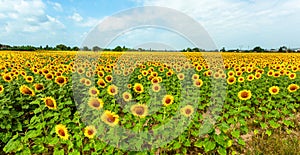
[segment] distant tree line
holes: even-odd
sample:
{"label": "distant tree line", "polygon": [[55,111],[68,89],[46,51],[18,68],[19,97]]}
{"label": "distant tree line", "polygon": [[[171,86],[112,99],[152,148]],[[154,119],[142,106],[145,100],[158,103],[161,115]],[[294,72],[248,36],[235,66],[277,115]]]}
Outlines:
{"label": "distant tree line", "polygon": [[[127,51],[149,51],[147,50],[142,48],[134,49],[125,47],[117,46],[116,47],[111,49],[109,48],[102,48],[98,46],[94,46],[91,48],[85,46],[82,48],[80,48],[76,46],[73,47],[67,46],[63,44],[59,44],[54,47],[53,47],[46,45],[45,47],[39,46],[40,47],[35,47],[30,45],[22,46],[12,46],[8,45],[0,44],[0,50],[5,51],[3,50],[14,51],[38,51],[42,50],[53,51],[81,51],[79,50],[86,51],[114,51],[118,52]],[[197,47],[191,48],[189,47],[185,49],[180,50],[180,52],[208,52],[212,51],[227,52],[241,52],[250,53],[254,52],[258,53],[267,52],[274,52],[287,53],[300,52],[300,48],[298,49],[292,49],[285,47],[287,46],[282,46],[278,49],[263,49],[261,46],[257,46],[250,50],[233,49],[227,50],[226,50],[224,46],[221,50],[217,50],[219,49],[207,51],[205,49],[201,49]],[[151,49],[150,49],[150,51],[156,51]]]}
{"label": "distant tree line", "polygon": [[258,46],[254,47],[254,48],[250,50],[246,50],[236,49],[226,50],[224,46],[219,52],[238,52],[253,53],[253,52],[256,53],[264,53],[262,52],[269,53],[275,52],[280,53],[287,53],[300,52],[300,48],[298,49],[292,49],[285,47],[287,46],[282,46],[278,48],[280,49],[263,49],[262,47]]}

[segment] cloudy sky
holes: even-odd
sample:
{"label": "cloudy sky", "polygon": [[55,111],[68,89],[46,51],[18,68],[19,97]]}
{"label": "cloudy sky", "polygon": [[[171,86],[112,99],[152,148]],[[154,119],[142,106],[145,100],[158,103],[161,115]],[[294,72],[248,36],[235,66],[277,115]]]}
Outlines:
{"label": "cloudy sky", "polygon": [[[218,49],[225,47],[228,49],[237,48],[247,49],[256,46],[260,46],[264,48],[277,48],[284,45],[290,47],[300,47],[300,0],[121,0],[91,0],[87,1],[71,0],[0,0],[0,43],[12,45],[26,45],[43,46],[47,45],[54,46],[61,43],[70,46],[81,46],[84,40],[95,26],[108,17],[124,10],[136,7],[149,6],[157,6],[168,7],[179,11],[191,17],[202,25],[213,40]],[[172,33],[159,30],[152,30],[148,28],[146,29],[132,30],[132,33],[127,33],[115,40],[112,46],[119,44],[131,47],[136,47],[140,44],[147,44],[147,42],[156,42],[161,43],[161,40],[171,40],[171,42],[166,43],[173,48],[185,48],[192,45],[186,41]],[[152,40],[146,39],[144,38],[152,38]],[[141,40],[145,42],[136,42]]]}

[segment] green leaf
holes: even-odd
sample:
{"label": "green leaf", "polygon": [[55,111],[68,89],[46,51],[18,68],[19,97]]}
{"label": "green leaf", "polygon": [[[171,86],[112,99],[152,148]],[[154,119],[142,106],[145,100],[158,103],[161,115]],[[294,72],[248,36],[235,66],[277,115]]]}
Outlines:
{"label": "green leaf", "polygon": [[272,132],[271,130],[266,130],[266,132],[265,133],[269,136],[271,136]]}
{"label": "green leaf", "polygon": [[4,146],[3,151],[7,153],[17,152],[23,149],[23,144],[21,142],[20,138],[15,138],[15,136]]}
{"label": "green leaf", "polygon": [[232,136],[236,138],[239,138],[240,136],[240,131],[238,130],[233,130],[231,133]]}
{"label": "green leaf", "polygon": [[221,155],[227,155],[227,152],[225,148],[220,148],[216,151]]}
{"label": "green leaf", "polygon": [[203,140],[199,140],[195,142],[194,145],[195,147],[202,148],[204,144],[204,141]]}
{"label": "green leaf", "polygon": [[206,153],[215,149],[216,145],[216,142],[212,141],[205,141],[204,144],[204,150]]}
{"label": "green leaf", "polygon": [[245,146],[246,144],[244,140],[240,138],[238,140],[238,144]]}

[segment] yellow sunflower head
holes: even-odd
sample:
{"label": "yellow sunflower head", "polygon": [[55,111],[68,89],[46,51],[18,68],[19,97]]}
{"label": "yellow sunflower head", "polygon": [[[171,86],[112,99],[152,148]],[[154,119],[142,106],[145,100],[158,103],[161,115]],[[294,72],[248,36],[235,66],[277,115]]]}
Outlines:
{"label": "yellow sunflower head", "polygon": [[131,109],[130,109],[132,113],[134,116],[138,116],[138,117],[142,118],[146,117],[148,113],[148,109],[147,105],[143,104],[138,104],[131,106]]}
{"label": "yellow sunflower head", "polygon": [[25,85],[22,85],[19,89],[22,94],[26,95],[35,96],[35,93],[32,89]]}
{"label": "yellow sunflower head", "polygon": [[52,97],[46,97],[42,99],[47,107],[50,109],[57,109],[57,105],[56,100]]}
{"label": "yellow sunflower head", "polygon": [[89,95],[92,96],[98,96],[99,94],[99,90],[95,87],[91,87],[89,90]]}
{"label": "yellow sunflower head", "polygon": [[109,85],[107,88],[107,90],[108,94],[113,96],[117,94],[118,92],[118,87],[114,85]]}
{"label": "yellow sunflower head", "polygon": [[107,110],[102,114],[101,119],[102,121],[108,125],[112,127],[117,125],[119,121],[119,116],[113,112]]}
{"label": "yellow sunflower head", "polygon": [[104,103],[102,99],[97,98],[93,97],[91,97],[88,102],[88,105],[92,108],[97,110],[101,110],[99,109],[103,108]]}
{"label": "yellow sunflower head", "polygon": [[278,86],[273,86],[269,88],[269,92],[273,95],[274,95],[278,94],[280,89],[279,88]]}
{"label": "yellow sunflower head", "polygon": [[180,113],[184,116],[186,117],[190,117],[194,112],[194,110],[193,106],[189,105],[186,106],[180,109]]}
{"label": "yellow sunflower head", "polygon": [[62,139],[64,140],[68,140],[69,136],[66,126],[61,124],[59,124],[55,126],[55,130],[57,135]]}
{"label": "yellow sunflower head", "polygon": [[144,88],[142,84],[138,83],[135,83],[133,87],[133,88],[136,93],[140,93],[139,94],[144,92]]}
{"label": "yellow sunflower head", "polygon": [[289,92],[296,92],[299,88],[300,87],[296,84],[290,84],[287,89],[288,89]]}
{"label": "yellow sunflower head", "polygon": [[174,100],[174,97],[171,95],[165,95],[163,99],[162,100],[164,106],[168,106],[172,104],[173,104]]}
{"label": "yellow sunflower head", "polygon": [[250,90],[243,90],[238,93],[238,98],[241,100],[247,100],[251,98],[251,94],[252,95]]}
{"label": "yellow sunflower head", "polygon": [[84,135],[90,139],[94,138],[94,136],[95,136],[97,132],[95,126],[88,126],[84,128]]}

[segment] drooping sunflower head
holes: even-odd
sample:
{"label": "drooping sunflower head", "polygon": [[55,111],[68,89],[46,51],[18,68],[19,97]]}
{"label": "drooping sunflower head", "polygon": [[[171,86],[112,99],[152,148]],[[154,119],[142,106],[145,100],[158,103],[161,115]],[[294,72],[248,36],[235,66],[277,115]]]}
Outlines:
{"label": "drooping sunflower head", "polygon": [[64,140],[68,140],[69,136],[66,126],[61,124],[59,124],[55,126],[55,130],[57,135],[62,139]]}
{"label": "drooping sunflower head", "polygon": [[89,126],[88,126],[84,128],[84,135],[90,139],[94,138],[94,136],[95,136],[97,132],[95,126],[91,126],[93,125]]}
{"label": "drooping sunflower head", "polygon": [[144,92],[144,88],[142,84],[138,83],[135,83],[133,88],[136,93],[140,93],[139,94]]}
{"label": "drooping sunflower head", "polygon": [[193,106],[189,105],[186,106],[180,109],[180,113],[184,116],[186,117],[190,117],[194,112],[194,110]]}
{"label": "drooping sunflower head", "polygon": [[19,89],[22,94],[26,95],[35,96],[35,93],[32,89],[25,85],[22,85]]}
{"label": "drooping sunflower head", "polygon": [[104,103],[102,99],[97,98],[93,97],[91,97],[88,102],[88,105],[92,108],[97,110],[101,110],[99,109],[103,108]]}
{"label": "drooping sunflower head", "polygon": [[117,94],[118,92],[118,87],[112,84],[113,85],[109,85],[107,88],[107,90],[108,94],[113,96]]}
{"label": "drooping sunflower head", "polygon": [[172,104],[173,104],[174,100],[174,97],[171,95],[165,95],[163,99],[162,98],[162,102],[164,106],[168,106]]}
{"label": "drooping sunflower head", "polygon": [[35,84],[34,86],[36,91],[39,91],[37,92],[44,90],[44,85],[42,84]]}
{"label": "drooping sunflower head", "polygon": [[290,84],[287,89],[288,89],[289,92],[296,92],[299,88],[300,87],[296,84]]}
{"label": "drooping sunflower head", "polygon": [[252,95],[250,90],[243,90],[238,93],[238,98],[241,100],[246,100],[250,99]]}
{"label": "drooping sunflower head", "polygon": [[42,98],[42,99],[47,107],[50,109],[57,109],[57,105],[56,100],[52,97],[44,97],[46,98]]}
{"label": "drooping sunflower head", "polygon": [[278,86],[273,86],[269,88],[269,92],[273,95],[274,95],[278,94],[280,89],[279,88]]}
{"label": "drooping sunflower head", "polygon": [[89,90],[89,95],[91,96],[95,96],[99,95],[99,90],[95,87],[91,87]]}
{"label": "drooping sunflower head", "polygon": [[128,92],[124,92],[122,95],[123,99],[125,102],[129,102],[132,98],[132,95]]}
{"label": "drooping sunflower head", "polygon": [[139,116],[137,117],[143,118],[147,116],[148,112],[148,106],[144,104],[138,104],[131,106],[131,109],[130,109],[132,113],[134,116]]}
{"label": "drooping sunflower head", "polygon": [[107,110],[102,114],[101,119],[102,121],[108,125],[112,127],[116,126],[118,124],[119,120],[119,116],[113,112]]}

